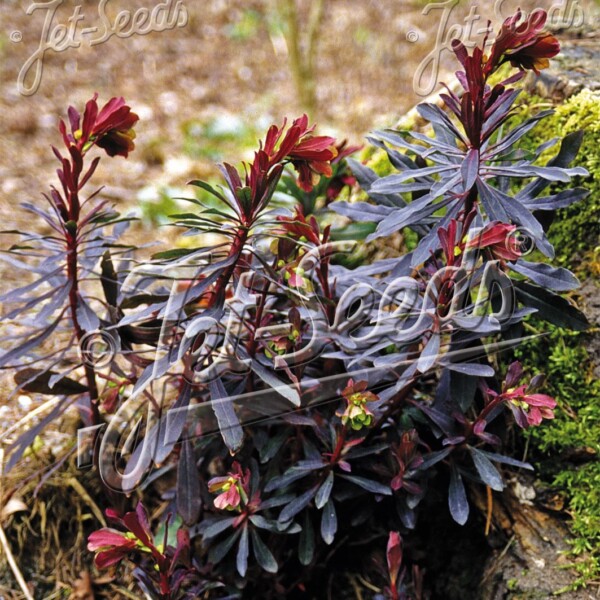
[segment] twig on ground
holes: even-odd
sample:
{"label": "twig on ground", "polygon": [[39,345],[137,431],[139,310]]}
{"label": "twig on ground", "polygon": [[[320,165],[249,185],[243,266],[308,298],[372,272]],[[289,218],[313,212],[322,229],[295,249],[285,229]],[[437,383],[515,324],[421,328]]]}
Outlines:
{"label": "twig on ground", "polygon": [[0,524],[0,544],[6,555],[9,565],[18,584],[27,600],[35,600],[31,594],[23,576],[10,549],[4,530]]}

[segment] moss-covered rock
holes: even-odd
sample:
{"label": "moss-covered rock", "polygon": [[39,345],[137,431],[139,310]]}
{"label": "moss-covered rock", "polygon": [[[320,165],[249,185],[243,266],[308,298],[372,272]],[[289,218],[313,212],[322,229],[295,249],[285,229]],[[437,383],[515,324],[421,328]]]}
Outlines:
{"label": "moss-covered rock", "polygon": [[[570,332],[532,319],[528,325],[542,330],[545,336],[528,341],[518,348],[517,354],[530,369],[545,372],[548,377],[548,392],[555,396],[559,404],[556,418],[551,422],[531,432],[531,449],[547,459],[541,462],[545,479],[567,494],[569,511],[572,517],[572,554],[581,577],[578,583],[582,585],[600,578],[600,415],[600,382],[594,373],[594,363],[587,348],[591,334]],[[600,272],[600,92],[585,89],[555,107],[555,113],[546,119],[523,140],[524,148],[532,149],[548,138],[561,137],[580,129],[584,130],[584,140],[575,164],[585,167],[591,175],[578,183],[592,192],[584,201],[558,211],[548,231],[548,236],[556,251],[554,262],[574,270],[581,279],[596,278]],[[516,119],[522,119],[549,105],[547,100],[531,94],[525,97]],[[551,156],[551,150],[540,162]],[[599,320],[590,314],[591,320]]]}
{"label": "moss-covered rock", "polygon": [[[578,130],[584,130],[584,140],[576,163],[589,171],[590,177],[576,183],[584,186],[591,192],[587,199],[570,207],[558,211],[548,233],[549,238],[556,250],[556,262],[571,269],[575,268],[584,275],[600,275],[600,92],[584,90],[555,107],[555,113],[541,122],[539,126],[523,139],[523,149],[533,149],[544,141],[556,137],[561,137]],[[548,108],[548,101],[535,96],[525,96],[525,100],[522,104],[516,119],[521,120],[542,108]],[[540,158],[540,163],[552,156],[552,149]]]}

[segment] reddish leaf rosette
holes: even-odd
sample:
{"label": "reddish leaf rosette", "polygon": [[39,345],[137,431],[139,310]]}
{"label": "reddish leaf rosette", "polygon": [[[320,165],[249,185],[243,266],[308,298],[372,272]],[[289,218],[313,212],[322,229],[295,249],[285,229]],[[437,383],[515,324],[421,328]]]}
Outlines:
{"label": "reddish leaf rosette", "polygon": [[290,161],[298,172],[298,186],[306,192],[312,191],[313,187],[318,181],[322,174],[328,177],[332,175],[331,161],[336,158],[338,151],[335,145],[336,139],[326,136],[312,136],[315,126],[308,127],[308,118],[306,114],[295,120],[284,135],[286,121],[280,129],[275,125],[271,126],[266,137],[263,150],[268,155],[271,166],[286,161]]}
{"label": "reddish leaf rosette", "polygon": [[535,9],[528,17],[522,20],[522,13],[519,9],[512,17],[507,18],[504,22],[492,48],[491,54],[486,66],[486,72],[490,71],[503,62],[510,61],[512,66],[524,70],[533,70],[536,74],[549,66],[549,59],[557,55],[560,50],[560,44],[556,38],[543,30],[547,19],[547,13],[542,9]]}
{"label": "reddish leaf rosette", "polygon": [[67,133],[66,124],[61,119],[59,126],[64,142],[67,147],[75,146],[81,153],[85,153],[94,144],[106,151],[109,156],[121,156],[126,157],[134,148],[135,133],[133,127],[139,119],[138,115],[133,113],[122,97],[110,99],[99,111],[97,100],[97,92],[86,104],[83,116],[72,106],[68,108],[68,114],[71,132]]}
{"label": "reddish leaf rosette", "polygon": [[554,414],[553,410],[557,404],[555,399],[545,394],[533,393],[540,387],[544,380],[543,376],[535,376],[528,385],[517,385],[523,377],[523,370],[520,362],[516,361],[510,365],[500,394],[486,387],[485,391],[489,398],[504,401],[512,412],[519,427],[526,429],[531,426],[539,426],[543,419],[554,419]]}
{"label": "reddish leaf rosette", "polygon": [[214,500],[215,507],[221,510],[226,510],[230,511],[238,509],[242,503],[248,503],[249,483],[250,473],[249,469],[243,470],[239,463],[235,461],[232,466],[232,470],[227,475],[213,478],[208,482],[208,488],[210,493],[220,493]]}

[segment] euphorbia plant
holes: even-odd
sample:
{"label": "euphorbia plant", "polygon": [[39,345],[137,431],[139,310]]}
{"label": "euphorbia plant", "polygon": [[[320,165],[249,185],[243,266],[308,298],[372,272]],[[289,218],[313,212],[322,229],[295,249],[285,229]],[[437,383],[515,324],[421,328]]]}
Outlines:
{"label": "euphorbia plant", "polygon": [[[44,194],[49,210],[32,203],[22,203],[23,209],[41,219],[51,232],[45,235],[16,231],[4,232],[21,236],[21,241],[10,248],[5,258],[11,266],[36,274],[33,282],[5,293],[0,299],[9,309],[3,320],[18,320],[25,329],[12,336],[18,342],[0,357],[0,368],[18,370],[16,391],[21,390],[64,396],[59,406],[37,426],[15,442],[8,466],[12,467],[36,435],[66,403],[68,396],[84,395],[88,398],[85,421],[93,425],[100,423],[98,386],[93,354],[88,354],[90,337],[104,321],[91,304],[91,293],[85,294],[81,284],[87,286],[90,279],[99,278],[93,271],[103,253],[114,244],[125,229],[129,220],[121,218],[105,201],[96,201],[99,189],[84,197],[84,190],[94,174],[100,160],[99,155],[87,165],[88,155],[96,147],[105,150],[109,157],[121,156],[126,158],[134,148],[134,126],[139,119],[122,98],[113,98],[99,110],[95,95],[86,104],[83,116],[73,106],[68,109],[69,127],[60,119],[59,127],[64,147],[62,152],[56,147],[51,148],[60,164],[57,173],[60,184],[58,188],[52,185],[48,194]],[[111,280],[110,254],[103,259],[102,283],[108,299],[115,282]],[[83,385],[66,376],[81,367],[85,376]],[[72,352],[79,346],[81,353]],[[30,260],[26,263],[22,261],[22,256]]]}
{"label": "euphorbia plant", "polygon": [[[570,320],[575,328],[585,326],[585,318],[556,292],[574,289],[578,282],[568,270],[525,260],[524,241],[530,241],[549,259],[554,254],[538,215],[586,198],[580,188],[539,196],[551,183],[585,175],[584,169],[570,167],[582,135],[567,136],[549,164],[539,166],[539,158],[558,140],[550,140],[529,156],[518,151],[518,140],[547,115],[546,111],[511,129],[511,117],[519,91],[513,87],[528,68],[539,72],[558,51],[558,42],[543,30],[545,13],[537,9],[523,22],[520,12],[506,21],[488,53],[476,47],[471,55],[460,41],[452,45],[463,70],[457,73],[463,92],[442,94],[447,110],[428,104],[419,105],[420,114],[432,123],[433,135],[393,130],[374,133],[370,141],[385,151],[399,172],[380,179],[367,166],[346,158],[347,149],[330,137],[314,135],[305,116],[284,127],[271,126],[249,165],[222,165],[223,187],[195,180],[190,212],[174,216],[175,224],[200,245],[170,249],[131,271],[120,271],[106,253],[101,264],[106,313],[95,319],[78,295],[72,325],[109,334],[125,352],[101,373],[109,381],[103,396],[93,392],[89,369],[85,390],[92,398],[96,422],[107,420],[97,467],[107,486],[131,494],[140,484],[150,497],[155,479],[163,478],[160,495],[166,510],[179,513],[198,560],[185,562],[187,580],[167,590],[176,556],[152,542],[148,524],[136,534],[132,512],[121,520],[133,535],[102,531],[89,538],[101,568],[123,556],[150,554],[155,565],[140,561],[145,591],[161,598],[189,597],[199,585],[225,585],[228,594],[250,597],[283,597],[318,582],[333,546],[339,553],[350,540],[360,545],[366,527],[384,548],[387,539],[387,568],[378,584],[389,599],[421,594],[421,577],[403,583],[400,523],[405,537],[416,525],[423,500],[431,487],[446,487],[450,513],[459,524],[468,520],[469,508],[465,479],[502,491],[504,483],[498,464],[531,468],[506,454],[503,435],[512,415],[520,427],[534,426],[553,416],[554,400],[537,392],[542,377],[524,379],[519,364],[499,368],[491,353],[511,348],[521,335],[522,318],[535,311],[548,320]],[[339,260],[345,228],[330,228],[331,210],[355,220],[377,224],[371,240],[410,227],[420,236],[416,249],[399,259],[387,259],[349,269]],[[64,138],[74,162],[63,162],[64,194],[79,188],[70,178],[91,143],[117,154],[129,151],[131,116],[118,105],[119,125],[106,131],[106,119],[88,117],[80,131],[78,118],[72,117],[72,133]],[[27,369],[20,385],[60,394],[59,383],[79,383]],[[355,176],[371,201],[331,203]],[[25,356],[53,333],[51,328],[4,356],[5,365]],[[84,227],[65,202],[65,216],[53,195],[66,235]],[[489,83],[507,63],[520,70],[500,83]],[[220,234],[223,243],[205,247],[203,233]],[[102,243],[89,262],[91,270],[106,248]],[[138,409],[147,411],[147,421],[132,418]],[[192,571],[203,583],[193,583]]]}

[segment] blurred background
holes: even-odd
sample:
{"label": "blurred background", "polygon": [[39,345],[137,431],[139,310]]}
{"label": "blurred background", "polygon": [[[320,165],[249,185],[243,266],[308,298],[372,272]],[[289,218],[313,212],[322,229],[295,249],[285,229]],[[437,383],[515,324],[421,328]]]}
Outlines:
{"label": "blurred background", "polygon": [[[97,91],[100,105],[113,96],[123,95],[140,117],[135,150],[129,159],[103,160],[95,180],[105,184],[104,197],[114,200],[122,210],[133,208],[143,217],[143,227],[152,227],[173,210],[172,195],[179,195],[189,178],[214,178],[216,161],[246,159],[270,124],[308,112],[312,122],[319,122],[319,130],[359,144],[370,129],[391,125],[420,99],[412,79],[426,65],[420,84],[420,94],[440,87],[427,84],[439,67],[439,81],[451,81],[454,63],[449,51],[439,47],[459,34],[477,40],[489,17],[496,28],[518,5],[527,10],[540,5],[575,26],[582,13],[588,21],[596,18],[591,0],[469,2],[463,0],[429,3],[419,0],[178,0],[54,0],[34,3],[29,0],[2,0],[0,7],[0,131],[3,149],[0,153],[0,218],[4,229],[22,225],[17,203],[38,199],[54,180],[55,159],[48,146],[57,142],[57,122],[71,103],[79,109]],[[141,34],[148,24],[131,25],[139,8],[156,9],[168,28]],[[34,86],[35,70],[41,66],[39,87]],[[27,61],[34,62],[19,86],[19,74],[25,75]],[[113,36],[105,34],[107,27],[117,30]],[[108,39],[91,47],[90,40]]]}

